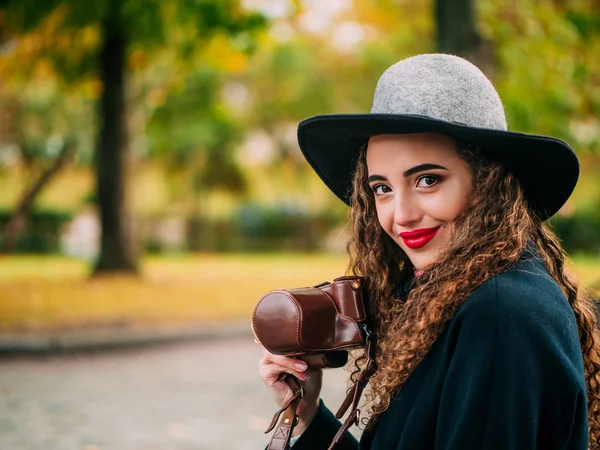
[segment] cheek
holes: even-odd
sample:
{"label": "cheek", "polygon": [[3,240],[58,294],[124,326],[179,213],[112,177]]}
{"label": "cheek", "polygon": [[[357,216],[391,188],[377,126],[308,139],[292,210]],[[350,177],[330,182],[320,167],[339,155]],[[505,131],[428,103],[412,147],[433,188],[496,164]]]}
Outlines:
{"label": "cheek", "polygon": [[441,221],[448,222],[453,222],[456,217],[463,211],[466,206],[467,198],[467,193],[463,190],[457,190],[455,189],[450,191],[431,199],[431,202],[428,209],[432,212],[432,216]]}
{"label": "cheek", "polygon": [[382,229],[390,236],[394,237],[392,229],[393,229],[393,210],[382,205],[376,204],[376,208],[377,216],[379,223]]}

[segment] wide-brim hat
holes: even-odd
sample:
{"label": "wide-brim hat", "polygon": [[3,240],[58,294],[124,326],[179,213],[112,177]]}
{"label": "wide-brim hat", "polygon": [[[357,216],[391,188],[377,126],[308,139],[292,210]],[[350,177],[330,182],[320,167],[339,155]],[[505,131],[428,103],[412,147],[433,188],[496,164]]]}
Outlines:
{"label": "wide-brim hat", "polygon": [[485,155],[501,163],[518,178],[530,208],[544,220],[555,214],[565,203],[575,187],[579,173],[579,162],[574,152],[565,142],[552,137],[508,131],[503,105],[493,85],[477,67],[460,57],[444,54],[425,54],[404,59],[387,69],[377,83],[370,113],[352,114],[330,114],[313,116],[300,122],[298,129],[299,145],[306,159],[330,190],[349,205],[353,188],[351,180],[360,148],[366,144],[369,138],[376,135],[430,132],[441,133],[463,141],[477,144]]}

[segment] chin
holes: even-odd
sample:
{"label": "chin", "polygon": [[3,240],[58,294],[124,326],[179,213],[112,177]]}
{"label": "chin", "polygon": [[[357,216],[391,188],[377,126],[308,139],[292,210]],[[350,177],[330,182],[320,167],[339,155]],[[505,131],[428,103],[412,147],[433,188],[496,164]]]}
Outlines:
{"label": "chin", "polygon": [[[435,244],[433,241],[429,243],[435,245],[428,245],[419,249],[411,249],[399,244],[402,249],[408,257],[416,270],[425,270],[429,266],[435,263],[443,250],[443,243],[435,242]],[[434,240],[438,237],[436,236]]]}
{"label": "chin", "polygon": [[415,269],[420,270],[424,270],[430,265],[434,263],[436,259],[435,256],[436,251],[427,251],[426,253],[418,255],[412,255],[405,251],[407,255],[411,261]]}
{"label": "chin", "polygon": [[423,270],[429,265],[435,262],[437,253],[439,249],[438,247],[429,249],[430,248],[412,249],[405,246],[401,239],[394,236],[392,236],[397,244],[403,251],[407,256],[416,270]]}
{"label": "chin", "polygon": [[418,259],[414,262],[413,263],[413,267],[414,265],[415,269],[421,271],[426,269],[433,261],[429,259],[424,260]]}

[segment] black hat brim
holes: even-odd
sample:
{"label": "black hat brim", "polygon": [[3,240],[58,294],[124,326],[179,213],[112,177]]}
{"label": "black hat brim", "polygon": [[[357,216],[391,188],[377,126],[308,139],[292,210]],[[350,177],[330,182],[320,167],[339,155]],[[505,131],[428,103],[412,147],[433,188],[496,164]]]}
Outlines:
{"label": "black hat brim", "polygon": [[424,116],[423,115],[367,114],[333,114],[313,116],[300,122],[298,129],[298,140],[300,148],[306,159],[330,190],[349,206],[351,198],[351,179],[360,148],[373,136],[384,134],[402,134],[432,132],[444,134],[461,140],[478,144],[483,152],[491,158],[500,162],[519,179],[529,206],[543,221],[552,216],[564,205],[575,187],[579,174],[579,163],[574,151],[564,142],[556,138],[516,132],[471,127],[463,124],[443,121]]}

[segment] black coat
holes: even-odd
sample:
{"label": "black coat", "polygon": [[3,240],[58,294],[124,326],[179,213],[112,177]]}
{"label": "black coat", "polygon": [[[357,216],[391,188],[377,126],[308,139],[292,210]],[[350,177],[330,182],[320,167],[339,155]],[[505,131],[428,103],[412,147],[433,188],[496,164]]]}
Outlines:
{"label": "black coat", "polygon": [[[339,449],[451,450],[466,449],[489,450],[528,450],[532,449],[557,450],[588,450],[587,400],[582,356],[575,317],[569,303],[556,283],[549,275],[540,259],[527,253],[515,267],[488,280],[463,303],[451,321],[374,427],[363,433],[360,444],[347,432]],[[292,450],[313,450],[326,449],[340,424],[322,402],[317,415],[295,444]]]}

